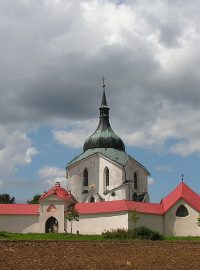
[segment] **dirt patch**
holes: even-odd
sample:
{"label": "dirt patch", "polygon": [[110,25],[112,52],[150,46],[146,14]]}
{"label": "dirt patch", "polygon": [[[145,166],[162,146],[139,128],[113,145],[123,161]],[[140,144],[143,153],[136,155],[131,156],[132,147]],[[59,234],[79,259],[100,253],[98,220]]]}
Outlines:
{"label": "dirt patch", "polygon": [[118,241],[100,242],[96,241],[92,242],[53,241],[52,241],[0,241],[0,269],[18,270],[27,269],[49,269],[47,270],[60,269],[81,270],[86,269],[123,270],[121,269],[147,270],[151,269],[156,270],[175,269],[177,270],[182,269],[189,270],[200,269],[200,244],[193,242],[154,242],[132,241],[128,242]]}

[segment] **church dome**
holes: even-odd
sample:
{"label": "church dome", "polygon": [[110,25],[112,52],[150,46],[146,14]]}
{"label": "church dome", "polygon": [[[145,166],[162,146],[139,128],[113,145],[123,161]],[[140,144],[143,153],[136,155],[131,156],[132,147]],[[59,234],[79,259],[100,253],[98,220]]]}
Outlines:
{"label": "church dome", "polygon": [[71,197],[71,193],[66,190],[65,189],[61,187],[59,182],[56,182],[55,186],[50,189],[45,193],[41,196],[39,200],[43,200],[48,197],[52,195],[54,195],[60,198],[61,199],[65,200],[65,201]]}
{"label": "church dome", "polygon": [[125,146],[121,138],[117,135],[115,133],[112,129],[109,122],[109,108],[107,104],[105,93],[105,85],[103,85],[104,88],[103,93],[101,107],[99,108],[100,112],[100,117],[99,124],[96,130],[86,141],[84,145],[83,150],[85,151],[89,149],[100,148],[113,148],[119,150],[125,151]]}

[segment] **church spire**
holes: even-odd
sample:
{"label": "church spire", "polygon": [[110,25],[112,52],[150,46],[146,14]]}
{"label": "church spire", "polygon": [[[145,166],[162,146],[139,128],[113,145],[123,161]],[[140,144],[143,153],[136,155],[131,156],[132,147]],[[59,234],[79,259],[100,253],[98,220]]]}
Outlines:
{"label": "church spire", "polygon": [[123,141],[115,134],[110,125],[109,118],[109,112],[110,108],[107,105],[107,103],[105,91],[105,79],[103,76],[103,92],[101,105],[99,109],[100,111],[100,117],[98,126],[96,130],[86,141],[84,145],[83,150],[85,151],[89,149],[100,148],[112,148],[120,150],[125,151],[125,147]]}
{"label": "church spire", "polygon": [[104,77],[102,78],[103,84],[103,91],[102,100],[101,107],[107,106],[107,102],[105,92],[105,78]]}
{"label": "church spire", "polygon": [[108,122],[103,124],[109,126],[110,126],[109,121],[109,106],[108,108],[107,103],[105,91],[105,79],[104,77],[102,78],[103,82],[103,91],[102,98],[101,107],[99,108],[100,112],[100,118],[102,118],[105,120],[102,120]]}

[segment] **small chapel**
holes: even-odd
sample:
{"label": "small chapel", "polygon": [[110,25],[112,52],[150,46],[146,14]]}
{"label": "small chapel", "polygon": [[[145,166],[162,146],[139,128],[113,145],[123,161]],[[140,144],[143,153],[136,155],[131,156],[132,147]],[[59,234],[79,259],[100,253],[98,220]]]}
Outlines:
{"label": "small chapel", "polygon": [[97,128],[93,134],[84,142],[83,151],[66,165],[66,180],[68,184],[67,190],[62,187],[59,182],[40,197],[38,204],[0,204],[0,231],[28,233],[70,232],[70,227],[66,218],[66,214],[70,206],[74,203],[79,215],[79,221],[73,223],[73,229],[75,233],[86,234],[100,234],[104,231],[119,228],[130,229],[134,226],[130,220],[129,216],[132,211],[137,211],[138,219],[136,226],[145,226],[164,235],[181,236],[195,236],[200,235],[200,228],[196,222],[200,214],[200,195],[193,191],[183,180],[174,190],[158,203],[149,202],[148,183],[149,171],[140,163],[134,158],[127,154],[123,140],[115,133],[111,127],[109,119],[109,108],[107,102],[105,91],[105,86],[103,83],[103,91],[101,104],[99,110],[99,123]]}

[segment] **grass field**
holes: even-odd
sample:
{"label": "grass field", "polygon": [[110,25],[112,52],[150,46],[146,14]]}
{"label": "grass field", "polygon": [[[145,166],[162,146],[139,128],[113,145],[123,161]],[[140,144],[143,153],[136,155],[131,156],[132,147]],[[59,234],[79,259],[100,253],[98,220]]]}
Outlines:
{"label": "grass field", "polygon": [[[107,239],[104,239],[102,235],[78,235],[74,234],[56,233],[46,233],[48,234],[42,233],[28,233],[26,234],[16,233],[0,232],[0,240],[48,240],[57,241],[55,240],[64,241],[96,241],[94,240],[102,241],[100,240],[104,241]],[[166,241],[200,241],[200,237],[193,237],[189,236],[185,237],[173,237],[164,237],[165,242]]]}
{"label": "grass field", "polygon": [[16,233],[0,232],[0,240],[52,240],[54,241],[58,240],[62,241],[73,240],[87,241],[98,240],[103,240],[103,237],[100,235],[78,235],[74,234],[56,233],[28,233],[26,234]]}

